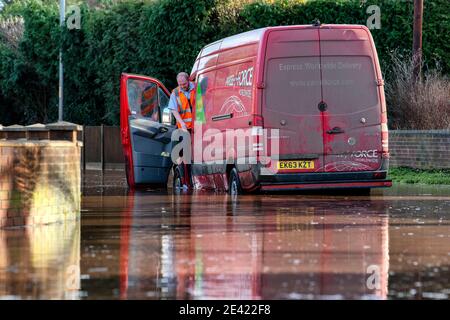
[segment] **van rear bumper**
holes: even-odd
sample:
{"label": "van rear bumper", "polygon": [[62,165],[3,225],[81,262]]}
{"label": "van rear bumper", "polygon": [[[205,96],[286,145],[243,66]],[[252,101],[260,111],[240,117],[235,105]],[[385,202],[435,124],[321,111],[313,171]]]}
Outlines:
{"label": "van rear bumper", "polygon": [[261,190],[277,190],[300,189],[323,189],[346,188],[369,188],[392,187],[392,180],[386,179],[387,171],[365,171],[363,172],[344,172],[322,173],[279,174],[269,175],[259,175],[258,180]]}
{"label": "van rear bumper", "polygon": [[303,173],[278,174],[268,175],[259,174],[261,167],[253,167],[252,174],[257,182],[258,187],[262,190],[268,190],[311,189],[323,189],[346,188],[369,188],[392,187],[392,180],[386,178],[389,165],[388,159],[383,159],[382,163],[379,169],[374,171],[340,172],[325,172]]}
{"label": "van rear bumper", "polygon": [[331,189],[363,188],[369,188],[392,187],[392,181],[388,179],[382,179],[384,180],[346,181],[320,181],[292,183],[260,183],[260,190],[265,191],[290,190],[302,189],[303,190]]}

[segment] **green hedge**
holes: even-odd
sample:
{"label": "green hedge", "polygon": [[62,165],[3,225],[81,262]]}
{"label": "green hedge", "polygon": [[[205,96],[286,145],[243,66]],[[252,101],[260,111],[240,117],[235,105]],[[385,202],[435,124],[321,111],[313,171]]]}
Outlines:
{"label": "green hedge", "polygon": [[[0,44],[0,121],[4,124],[16,123],[45,122],[55,120],[57,116],[58,52],[61,43],[64,49],[65,77],[65,120],[83,124],[118,124],[119,114],[119,80],[121,72],[127,72],[151,75],[160,79],[170,88],[174,87],[176,73],[182,70],[189,72],[200,48],[206,44],[229,35],[265,26],[291,24],[308,24],[317,18],[323,23],[348,23],[365,24],[369,15],[365,11],[370,4],[378,4],[381,9],[381,29],[372,31],[385,75],[389,76],[389,53],[395,49],[405,54],[409,53],[412,46],[412,30],[413,8],[412,1],[383,0],[368,0],[363,5],[361,0],[342,0],[294,1],[278,0],[266,2],[227,0],[194,0],[124,1],[98,9],[81,5],[82,17],[81,30],[64,30],[61,38],[58,23],[58,8],[55,2],[43,4],[41,0],[28,0],[23,6],[15,8],[14,13],[22,15],[25,20],[25,33],[18,53]],[[450,74],[450,0],[425,0],[423,41],[425,61],[432,67],[439,60],[444,73]]]}

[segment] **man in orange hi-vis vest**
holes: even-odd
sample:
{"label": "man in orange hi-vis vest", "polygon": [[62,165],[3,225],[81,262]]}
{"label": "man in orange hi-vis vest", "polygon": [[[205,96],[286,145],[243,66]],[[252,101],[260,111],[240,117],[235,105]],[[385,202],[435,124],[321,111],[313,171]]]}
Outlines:
{"label": "man in orange hi-vis vest", "polygon": [[193,118],[193,108],[195,105],[195,84],[189,81],[189,75],[184,72],[180,72],[177,76],[178,87],[173,90],[170,99],[168,107],[172,112],[177,121],[177,127],[181,129],[186,129],[190,131],[192,128]]}
{"label": "man in orange hi-vis vest", "polygon": [[[172,91],[168,106],[176,119],[178,128],[192,132],[193,122],[193,109],[195,105],[195,84],[189,81],[189,75],[185,72],[180,72],[177,76],[178,87]],[[182,188],[186,190],[191,183],[190,175],[191,165],[187,163],[184,163],[184,179]],[[181,151],[181,156],[184,154]]]}

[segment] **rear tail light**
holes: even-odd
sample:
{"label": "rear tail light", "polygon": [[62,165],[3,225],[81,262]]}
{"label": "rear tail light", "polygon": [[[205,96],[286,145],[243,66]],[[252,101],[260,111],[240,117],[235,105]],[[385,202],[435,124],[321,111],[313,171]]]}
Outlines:
{"label": "rear tail light", "polygon": [[389,138],[388,140],[389,135],[388,133],[387,118],[386,113],[383,113],[382,116],[381,129],[381,133],[382,153],[382,157],[385,158],[389,158]]}
{"label": "rear tail light", "polygon": [[263,151],[263,140],[264,139],[263,134],[263,127],[261,126],[254,126],[251,128],[251,132],[252,148],[253,152]]}
{"label": "rear tail light", "polygon": [[382,179],[386,178],[386,172],[377,172],[373,174],[373,178],[376,179]]}
{"label": "rear tail light", "polygon": [[256,153],[256,157],[259,158],[261,150],[262,151],[264,151],[264,145],[263,147],[264,137],[264,133],[263,128],[264,120],[262,116],[260,115],[254,115],[253,118],[252,125],[253,125],[251,133],[252,137],[252,151]]}
{"label": "rear tail light", "polygon": [[254,115],[253,118],[252,125],[255,127],[263,127],[264,125],[264,120],[262,116],[260,115]]}

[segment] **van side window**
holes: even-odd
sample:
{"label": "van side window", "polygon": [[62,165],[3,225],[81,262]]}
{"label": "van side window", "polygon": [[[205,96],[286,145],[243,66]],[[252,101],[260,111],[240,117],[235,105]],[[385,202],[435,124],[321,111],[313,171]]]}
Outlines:
{"label": "van side window", "polygon": [[161,109],[162,110],[167,107],[169,102],[169,98],[163,90],[159,87],[158,89],[159,101],[159,105]]}
{"label": "van side window", "polygon": [[160,120],[158,104],[157,85],[151,82],[143,80],[133,79],[128,79],[128,100],[129,104],[130,112],[137,117],[144,118],[158,122]]}

